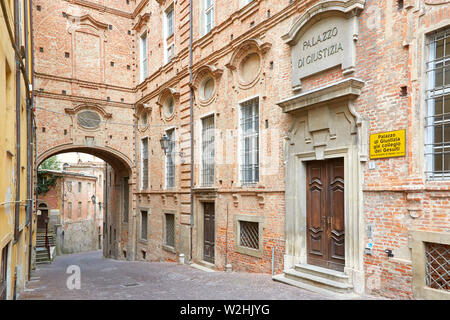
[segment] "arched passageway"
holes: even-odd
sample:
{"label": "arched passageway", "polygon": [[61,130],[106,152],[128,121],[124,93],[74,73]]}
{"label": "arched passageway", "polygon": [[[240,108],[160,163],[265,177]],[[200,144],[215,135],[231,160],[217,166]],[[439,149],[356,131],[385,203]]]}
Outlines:
{"label": "arched passageway", "polygon": [[[50,157],[71,152],[75,152],[89,154],[101,159],[105,162],[104,173],[102,180],[103,190],[103,197],[102,212],[103,216],[102,239],[102,243],[100,247],[103,249],[103,255],[109,258],[133,260],[135,250],[134,245],[133,230],[135,222],[130,212],[132,212],[132,194],[133,190],[132,186],[133,167],[132,162],[127,156],[116,150],[105,147],[87,147],[89,146],[62,145],[50,149],[38,155],[37,160],[37,166]],[[65,206],[63,197],[62,202],[63,202],[61,215],[63,218],[67,216],[69,210],[67,205]]]}

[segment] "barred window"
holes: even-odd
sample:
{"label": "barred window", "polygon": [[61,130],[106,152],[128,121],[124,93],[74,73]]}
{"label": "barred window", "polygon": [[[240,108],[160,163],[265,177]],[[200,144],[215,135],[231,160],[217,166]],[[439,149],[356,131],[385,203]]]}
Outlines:
{"label": "barred window", "polygon": [[175,221],[174,214],[165,214],[165,245],[172,247],[175,247]]}
{"label": "barred window", "polygon": [[148,172],[148,138],[145,138],[141,140],[141,188],[143,189],[147,189],[148,187],[148,177],[149,179]]}
{"label": "barred window", "polygon": [[148,212],[144,210],[141,210],[141,239],[143,240],[147,240],[148,228]]}
{"label": "barred window", "polygon": [[450,291],[450,245],[446,244],[432,243],[425,243],[426,267],[426,282],[427,286],[436,289],[441,290]]}
{"label": "barred window", "polygon": [[242,221],[240,221],[240,246],[247,247],[253,249],[259,249],[259,226],[258,222]]}
{"label": "barred window", "polygon": [[214,24],[214,0],[204,0],[205,2],[205,34],[209,32],[213,28]]}
{"label": "barred window", "polygon": [[428,37],[428,45],[429,57],[426,66],[427,81],[426,100],[427,112],[425,124],[426,126],[426,142],[425,149],[427,165],[427,176],[431,178],[450,178],[450,27],[445,30],[437,32]]}
{"label": "barred window", "polygon": [[240,167],[242,184],[251,184],[259,182],[259,100],[257,98],[241,103],[240,124],[241,131],[240,142]]}
{"label": "barred window", "polygon": [[173,129],[166,132],[167,136],[169,140],[168,149],[165,156],[165,166],[166,164],[165,178],[166,188],[173,188],[175,183],[175,134],[174,129]]}
{"label": "barred window", "polygon": [[202,154],[201,161],[202,159],[201,174],[201,182],[202,186],[212,186],[214,183],[214,176],[215,154],[215,137],[214,133],[215,129],[214,122],[214,116],[209,116],[209,117],[202,119]]}

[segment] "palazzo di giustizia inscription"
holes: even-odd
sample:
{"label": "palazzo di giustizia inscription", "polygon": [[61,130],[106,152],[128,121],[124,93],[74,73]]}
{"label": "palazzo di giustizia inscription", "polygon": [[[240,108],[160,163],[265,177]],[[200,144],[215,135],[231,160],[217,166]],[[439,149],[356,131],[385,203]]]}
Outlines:
{"label": "palazzo di giustizia inscription", "polygon": [[309,26],[304,26],[298,33],[292,47],[292,53],[293,87],[297,87],[301,85],[301,79],[311,75],[342,64],[342,69],[346,69],[353,64],[354,46],[352,38],[353,32],[351,20],[344,17],[327,17]]}

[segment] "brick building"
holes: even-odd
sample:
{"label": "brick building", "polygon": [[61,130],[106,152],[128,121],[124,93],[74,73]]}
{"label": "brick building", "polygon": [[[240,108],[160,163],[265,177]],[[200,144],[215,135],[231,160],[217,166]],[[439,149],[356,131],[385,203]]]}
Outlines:
{"label": "brick building", "polygon": [[[73,253],[101,249],[103,241],[102,237],[103,231],[103,212],[104,208],[103,193],[104,164],[80,163],[72,165],[65,163],[64,170],[40,170],[46,178],[56,177],[54,184],[45,193],[38,195],[37,201],[39,209],[45,208],[45,212],[49,219],[49,232],[53,232],[57,235],[56,244],[58,253]],[[38,228],[46,226],[42,223],[39,225],[43,217],[42,213],[38,220]]]}
{"label": "brick building", "polygon": [[104,234],[110,238],[105,253],[116,258],[175,261],[180,253],[196,263],[222,271],[229,264],[233,270],[277,274],[274,279],[303,287],[379,295],[396,299],[448,297],[450,201],[447,118],[449,86],[450,10],[445,1],[373,1],[355,0],[339,1],[243,0],[167,1],[53,1],[39,0],[33,13],[38,21],[35,40],[36,68],[38,123],[38,160],[69,150],[91,153],[110,163],[106,173],[110,192],[105,201],[111,202]]}
{"label": "brick building", "polygon": [[26,282],[29,278],[33,268],[32,261],[34,253],[32,248],[36,242],[35,221],[33,214],[34,199],[33,194],[33,166],[34,152],[33,143],[34,139],[33,124],[34,117],[33,112],[31,91],[32,79],[32,44],[31,1],[21,0],[1,0],[0,5],[0,131],[0,269],[0,301],[5,299],[12,300],[18,298],[23,291]]}

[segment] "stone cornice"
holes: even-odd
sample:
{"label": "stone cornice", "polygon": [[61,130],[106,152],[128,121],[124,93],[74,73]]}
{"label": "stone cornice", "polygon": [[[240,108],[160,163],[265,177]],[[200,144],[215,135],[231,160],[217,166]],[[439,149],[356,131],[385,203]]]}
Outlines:
{"label": "stone cornice", "polygon": [[302,28],[309,22],[318,20],[323,15],[327,13],[334,12],[339,12],[346,15],[357,15],[364,9],[365,0],[332,0],[330,1],[322,1],[308,8],[299,18],[294,21],[289,30],[286,34],[282,36],[283,40],[290,45],[294,45],[297,39],[298,39],[297,35]]}
{"label": "stone cornice", "polygon": [[87,14],[79,17],[68,14],[67,13],[67,18],[76,21],[83,22],[88,21],[88,25],[89,23],[92,25],[98,28],[107,30],[106,29],[108,28],[108,24],[101,22],[93,18],[91,15]]}
{"label": "stone cornice", "polygon": [[359,96],[364,83],[363,81],[355,78],[348,78],[326,86],[322,87],[303,93],[292,96],[277,103],[282,108],[283,112],[288,113],[309,107],[326,103],[341,98],[353,99]]}
{"label": "stone cornice", "polygon": [[105,12],[109,13],[126,18],[130,18],[129,19],[133,18],[132,14],[128,12],[123,11],[94,3],[89,1],[83,0],[64,0],[70,3],[89,8],[100,11],[101,12]]}
{"label": "stone cornice", "polygon": [[100,99],[69,95],[65,95],[54,93],[34,91],[34,96],[39,97],[49,98],[57,100],[62,100],[74,102],[78,103],[95,104],[105,106],[114,107],[129,108],[134,109],[134,104],[125,103],[119,102],[108,101]]}
{"label": "stone cornice", "polygon": [[58,81],[67,82],[74,84],[77,84],[81,86],[88,87],[96,89],[100,88],[111,89],[119,91],[124,91],[130,93],[135,93],[135,89],[133,88],[122,87],[114,85],[111,85],[103,83],[98,83],[81,80],[70,78],[41,73],[37,72],[35,72],[35,77],[45,79]]}

